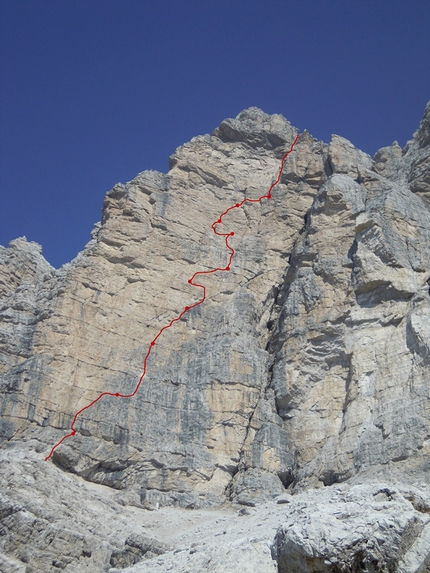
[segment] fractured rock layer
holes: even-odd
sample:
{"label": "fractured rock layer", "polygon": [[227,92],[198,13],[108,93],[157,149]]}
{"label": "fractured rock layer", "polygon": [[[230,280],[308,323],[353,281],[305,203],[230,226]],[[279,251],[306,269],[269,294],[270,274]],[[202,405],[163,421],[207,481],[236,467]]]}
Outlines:
{"label": "fractured rock layer", "polygon": [[[268,501],[288,490],[294,493],[371,475],[427,482],[430,427],[429,403],[430,317],[430,103],[418,130],[403,150],[396,143],[377,152],[373,159],[341,137],[333,135],[330,145],[316,140],[307,132],[301,134],[270,201],[246,205],[225,217],[221,232],[235,231],[231,243],[236,252],[230,272],[203,277],[209,298],[161,336],[149,357],[147,374],[136,397],[127,401],[106,396],[77,419],[77,434],[55,450],[52,460],[58,467],[90,481],[120,490],[124,503],[150,509],[168,505],[202,509],[229,501],[245,505]],[[148,345],[161,328],[201,296],[187,281],[197,271],[225,266],[228,256],[222,239],[212,234],[211,225],[225,209],[247,197],[256,198],[265,193],[278,174],[280,161],[298,132],[284,117],[251,108],[224,122],[210,135],[199,136],[175,151],[167,174],[146,170],[126,185],[118,184],[106,195],[101,222],[95,226],[90,243],[72,262],[55,271],[43,258],[40,247],[21,238],[0,249],[0,438],[4,449],[18,446],[36,451],[42,459],[69,428],[74,414],[104,391],[132,393],[140,374]]]}

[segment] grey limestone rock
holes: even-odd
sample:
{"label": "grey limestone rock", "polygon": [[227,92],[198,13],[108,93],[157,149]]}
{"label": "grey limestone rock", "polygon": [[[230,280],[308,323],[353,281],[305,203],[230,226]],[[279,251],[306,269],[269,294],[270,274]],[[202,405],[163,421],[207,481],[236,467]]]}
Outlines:
{"label": "grey limestone rock", "polygon": [[319,572],[323,573],[354,572],[384,573],[395,572],[417,573],[426,570],[430,563],[429,545],[430,517],[424,513],[419,513],[399,491],[384,484],[356,485],[350,488],[326,489],[302,495],[289,506],[287,518],[276,534],[272,552],[280,573],[302,573]]}
{"label": "grey limestone rock", "polygon": [[[0,541],[0,564],[5,570],[74,572],[96,570],[227,571],[225,553],[240,555],[241,571],[287,571],[291,553],[302,568],[313,551],[312,567],[296,571],[426,571],[429,534],[422,508],[428,505],[430,434],[430,203],[429,104],[419,128],[403,150],[396,143],[377,152],[373,159],[336,134],[328,144],[301,133],[270,199],[245,205],[224,217],[222,230],[235,232],[230,241],[235,250],[230,272],[219,272],[202,278],[208,297],[161,334],[151,353],[141,387],[133,400],[106,396],[78,417],[75,436],[60,444],[47,464],[43,459],[70,428],[74,414],[104,392],[130,394],[136,386],[149,345],[161,329],[202,296],[187,280],[196,272],[226,266],[229,257],[224,242],[210,227],[226,209],[247,197],[255,199],[267,193],[298,131],[284,118],[252,107],[225,121],[210,135],[198,136],[174,151],[167,174],[147,170],[126,184],[117,184],[105,197],[101,220],[93,229],[91,241],[75,259],[56,271],[43,259],[40,247],[21,238],[0,249],[0,445],[4,460]],[[207,529],[207,550],[182,552],[181,540],[154,522],[153,514],[185,516],[183,512],[229,511],[242,506],[250,513],[239,518],[252,520],[264,505],[272,519],[263,541],[253,542],[259,523],[242,543],[239,535],[224,545]],[[277,566],[268,549],[281,522],[289,523],[289,514],[297,516],[297,528],[282,527],[276,538]],[[371,492],[376,482],[398,493],[382,505]],[[352,517],[339,520],[330,510],[331,504],[351,507]],[[121,512],[131,518],[134,528],[112,523]],[[379,544],[377,569],[365,538]],[[372,526],[374,513],[385,518],[386,529]],[[420,484],[408,498],[401,488],[412,482]],[[86,514],[95,503],[90,519],[102,521],[92,532]],[[75,508],[66,499],[86,488]],[[104,494],[113,502],[109,510],[100,501]],[[117,543],[106,531],[117,530]],[[358,528],[357,547],[350,540]],[[325,542],[322,533],[333,525]]]}

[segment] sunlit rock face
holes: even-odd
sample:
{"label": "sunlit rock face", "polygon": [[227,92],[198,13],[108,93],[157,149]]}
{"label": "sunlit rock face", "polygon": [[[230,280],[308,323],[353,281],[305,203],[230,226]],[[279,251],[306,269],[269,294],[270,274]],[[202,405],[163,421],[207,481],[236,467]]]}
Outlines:
{"label": "sunlit rock face", "polygon": [[[418,129],[403,151],[396,142],[370,157],[336,134],[328,145],[303,132],[288,159],[272,199],[237,208],[225,217],[220,232],[235,231],[230,243],[236,251],[230,271],[198,278],[207,287],[207,299],[162,334],[150,354],[147,373],[137,395],[131,399],[105,397],[77,418],[76,434],[56,449],[51,460],[60,470],[121,491],[122,503],[149,509],[165,506],[207,508],[229,501],[250,506],[271,500],[288,490],[293,493],[375,475],[397,480],[428,482],[430,446],[430,293],[430,104]],[[90,243],[72,262],[55,271],[43,258],[40,247],[21,238],[0,249],[0,438],[4,450],[34,451],[42,460],[68,431],[75,413],[104,392],[131,394],[137,384],[148,347],[161,328],[201,298],[201,291],[187,282],[195,272],[225,266],[229,256],[223,239],[214,235],[210,226],[230,205],[266,194],[298,132],[285,118],[251,108],[224,122],[210,135],[196,137],[172,154],[168,174],[147,170],[125,185],[117,184],[105,197],[101,222],[95,226]]]}

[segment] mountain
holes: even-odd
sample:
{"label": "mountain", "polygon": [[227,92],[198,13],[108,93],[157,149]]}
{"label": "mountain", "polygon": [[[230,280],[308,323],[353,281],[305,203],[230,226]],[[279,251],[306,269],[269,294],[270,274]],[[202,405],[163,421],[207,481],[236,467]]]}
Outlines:
{"label": "mountain", "polygon": [[[95,225],[90,242],[74,260],[56,271],[43,257],[40,246],[21,237],[0,250],[0,467],[0,570],[7,572],[190,571],[229,572],[430,572],[430,291],[430,101],[419,127],[403,151],[396,142],[370,157],[336,134],[328,145],[305,132],[300,135],[269,198],[228,211],[217,230],[233,234],[228,242],[235,251],[230,270],[197,277],[207,290],[206,302],[189,310],[150,345],[162,328],[201,299],[201,291],[188,281],[196,272],[227,267],[230,254],[223,239],[210,228],[229,207],[265,195],[280,173],[281,161],[299,133],[285,118],[252,107],[225,121],[210,135],[196,137],[172,154],[168,174],[147,170],[125,185],[117,184],[105,197],[101,222]],[[136,388],[149,347],[146,376],[133,399],[107,395],[85,410],[102,393],[130,395]],[[51,451],[70,432],[75,414],[84,408],[75,421],[76,432]]]}

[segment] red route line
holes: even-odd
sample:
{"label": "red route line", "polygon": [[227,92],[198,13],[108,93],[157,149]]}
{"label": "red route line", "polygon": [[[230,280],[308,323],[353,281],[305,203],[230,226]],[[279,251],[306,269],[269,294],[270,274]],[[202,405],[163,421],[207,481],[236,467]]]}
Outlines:
{"label": "red route line", "polygon": [[225,237],[225,244],[230,253],[229,261],[226,267],[222,268],[215,268],[210,270],[195,272],[187,282],[193,286],[198,287],[203,289],[203,296],[201,300],[190,306],[186,306],[182,312],[168,324],[164,326],[150,343],[148,350],[143,363],[143,371],[133,393],[127,394],[104,392],[86,406],[79,410],[74,416],[71,426],[71,432],[59,440],[52,448],[45,461],[49,460],[56,448],[60,446],[65,440],[75,435],[76,431],[74,427],[78,416],[98,402],[103,396],[110,396],[122,398],[131,398],[136,395],[146,374],[147,368],[147,361],[156,342],[163,332],[169,328],[176,322],[180,320],[188,311],[204,303],[206,299],[206,286],[193,282],[196,276],[201,275],[208,275],[220,271],[230,271],[230,267],[235,251],[228,243],[229,237],[234,236],[234,232],[226,233],[219,233],[215,227],[221,223],[224,216],[234,209],[240,208],[244,203],[258,203],[265,199],[272,199],[271,191],[280,181],[286,158],[293,150],[299,136],[297,134],[288,152],[283,156],[277,179],[270,187],[267,194],[255,199],[246,198],[230,207],[219,216],[219,219],[212,223],[211,227],[214,233],[219,236]]}

